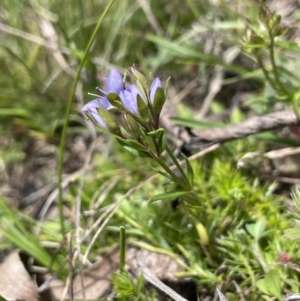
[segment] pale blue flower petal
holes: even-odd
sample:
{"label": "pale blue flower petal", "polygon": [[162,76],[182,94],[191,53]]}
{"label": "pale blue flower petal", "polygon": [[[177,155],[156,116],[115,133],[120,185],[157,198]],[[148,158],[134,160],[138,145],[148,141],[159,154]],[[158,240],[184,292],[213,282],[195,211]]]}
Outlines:
{"label": "pale blue flower petal", "polygon": [[100,127],[104,129],[108,129],[108,126],[107,125],[100,116],[97,110],[97,108],[91,108],[90,110],[89,108],[89,113],[87,114],[90,118],[94,119],[94,120]]}
{"label": "pale blue flower petal", "polygon": [[147,103],[142,92],[140,90],[135,84],[130,85],[127,89],[131,92],[133,99],[135,99],[136,100],[138,95],[142,98],[145,103]]}
{"label": "pale blue flower petal", "polygon": [[113,69],[109,72],[107,79],[107,94],[110,93],[115,93],[117,94],[122,90],[124,85],[122,76],[120,74],[117,70]]}
{"label": "pale blue flower petal", "polygon": [[82,113],[87,114],[85,113],[89,111],[89,109],[94,108],[99,108],[101,104],[101,106],[105,109],[108,110],[112,108],[114,108],[113,107],[106,97],[100,97],[96,99],[91,101],[84,105],[82,109]]}
{"label": "pale blue flower petal", "polygon": [[119,94],[122,102],[125,108],[130,112],[136,115],[139,115],[139,111],[138,110],[136,98],[133,98],[133,96],[131,92],[130,87],[127,87],[127,88],[121,91],[120,92]]}
{"label": "pale blue flower petal", "polygon": [[162,84],[159,78],[157,76],[153,81],[150,88],[150,102],[153,104],[157,88],[162,88]]}
{"label": "pale blue flower petal", "polygon": [[91,101],[85,105],[84,106],[82,109],[82,113],[86,115],[96,122],[99,126],[105,129],[109,129],[108,128],[106,124],[100,116],[97,109],[101,107],[100,106],[107,110],[114,107],[110,104],[110,103],[106,97],[100,97],[96,99]]}

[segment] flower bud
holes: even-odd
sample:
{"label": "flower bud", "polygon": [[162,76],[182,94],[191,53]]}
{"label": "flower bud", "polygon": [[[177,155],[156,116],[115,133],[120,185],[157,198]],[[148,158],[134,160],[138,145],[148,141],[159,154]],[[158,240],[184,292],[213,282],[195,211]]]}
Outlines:
{"label": "flower bud", "polygon": [[265,47],[267,45],[266,42],[262,36],[257,35],[253,33],[254,34],[251,34],[250,38],[250,42],[253,48],[258,48]]}
{"label": "flower bud", "polygon": [[242,46],[244,50],[251,53],[252,52],[258,51],[262,48],[266,48],[267,47],[267,43],[264,38],[264,37],[261,36],[256,34],[255,31],[248,29],[246,32],[246,37],[245,41]]}
{"label": "flower bud", "polygon": [[106,125],[107,127],[107,131],[116,135],[119,135],[120,133],[120,129],[118,124],[114,116],[104,108],[100,106],[97,110],[99,115]]}
{"label": "flower bud", "polygon": [[209,243],[209,239],[208,234],[206,229],[202,223],[197,223],[196,225],[196,229],[198,233],[200,240],[202,246],[207,246]]}
{"label": "flower bud", "polygon": [[124,112],[121,116],[121,121],[123,126],[126,131],[132,138],[137,139],[140,135],[140,131],[138,122],[135,120],[133,116],[126,112]]}
{"label": "flower bud", "polygon": [[279,25],[276,25],[272,30],[273,37],[274,36],[276,37],[282,35],[284,31]]}
{"label": "flower bud", "polygon": [[149,90],[149,84],[147,78],[141,73],[133,66],[128,69],[131,82],[137,86],[141,91],[148,100]]}
{"label": "flower bud", "polygon": [[281,15],[275,14],[274,17],[275,25],[279,25],[281,21]]}
{"label": "flower bud", "polygon": [[136,97],[137,105],[139,112],[139,114],[144,124],[145,123],[149,123],[150,119],[149,109],[147,104],[145,102],[140,95],[137,95]]}
{"label": "flower bud", "polygon": [[165,102],[166,97],[165,96],[164,91],[162,87],[162,85],[158,77],[153,82],[150,89],[150,100],[153,108],[156,115],[159,116],[160,113]]}
{"label": "flower bud", "polygon": [[84,114],[99,127],[108,132],[110,132],[117,135],[120,133],[120,129],[116,120],[114,117],[108,110],[113,109],[113,107],[110,103],[106,97],[100,97],[97,99],[93,100],[85,105],[82,109],[82,113]]}

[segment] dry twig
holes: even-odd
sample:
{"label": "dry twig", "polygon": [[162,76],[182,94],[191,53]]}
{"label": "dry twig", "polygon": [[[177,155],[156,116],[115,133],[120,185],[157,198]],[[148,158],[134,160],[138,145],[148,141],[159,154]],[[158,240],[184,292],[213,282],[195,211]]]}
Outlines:
{"label": "dry twig", "polygon": [[223,128],[199,129],[192,129],[191,132],[194,137],[190,137],[186,142],[186,135],[181,134],[180,137],[185,143],[194,145],[188,145],[189,147],[194,148],[198,146],[202,143],[219,143],[235,139],[242,138],[254,134],[270,130],[273,130],[285,126],[300,125],[300,119],[294,111],[290,110],[288,111],[282,111],[261,116],[252,117],[240,123],[227,126]]}
{"label": "dry twig", "polygon": [[166,285],[157,277],[147,268],[145,267],[141,267],[140,265],[139,269],[142,273],[145,280],[149,282],[154,286],[166,294],[174,300],[177,301],[188,301],[188,300],[179,295],[179,294],[172,289]]}

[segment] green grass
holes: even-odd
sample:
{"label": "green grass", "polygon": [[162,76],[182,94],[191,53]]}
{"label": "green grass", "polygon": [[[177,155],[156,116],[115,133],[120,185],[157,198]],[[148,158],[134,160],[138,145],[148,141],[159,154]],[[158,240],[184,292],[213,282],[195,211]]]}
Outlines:
{"label": "green grass", "polygon": [[[134,0],[116,1],[31,1],[3,0],[0,27],[0,96],[1,170],[10,177],[15,166],[23,166],[28,155],[35,155],[30,143],[38,141],[54,146],[58,155],[55,171],[49,170],[49,178],[57,180],[58,197],[54,201],[60,213],[50,219],[40,220],[31,216],[19,206],[12,208],[10,196],[3,191],[0,201],[0,248],[5,251],[17,247],[26,252],[35,259],[36,263],[58,273],[58,278],[67,281],[68,269],[64,264],[69,252],[65,239],[70,234],[77,249],[93,263],[119,241],[119,226],[125,226],[127,239],[131,244],[172,257],[182,267],[177,277],[190,277],[196,282],[200,301],[207,295],[213,296],[217,286],[230,300],[244,294],[246,300],[281,300],[286,294],[299,292],[299,241],[284,234],[300,219],[297,213],[291,211],[291,188],[276,190],[275,182],[254,170],[237,170],[237,161],[248,152],[264,152],[283,146],[295,145],[295,141],[268,133],[225,143],[214,151],[192,162],[188,169],[188,181],[192,182],[196,197],[184,199],[184,192],[177,208],[165,193],[171,189],[181,190],[162,175],[155,172],[160,167],[148,158],[135,157],[119,145],[113,138],[97,129],[79,113],[82,106],[91,99],[96,86],[103,87],[103,78],[112,67],[122,71],[134,64],[144,73],[159,76],[164,83],[171,77],[169,87],[178,93],[197,77],[199,88],[209,83],[215,66],[222,66],[228,76],[224,80],[224,87],[250,81],[254,82],[254,91],[247,92],[248,100],[227,117],[226,123],[241,121],[252,115],[274,112],[277,106],[299,110],[299,46],[285,34],[275,37],[271,28],[263,30],[257,18],[259,8],[255,1],[219,1],[216,7],[209,1],[145,1],[146,5]],[[154,300],[154,295],[145,289],[142,277],[135,284],[127,274],[119,274],[112,279],[119,300]],[[191,93],[179,106],[184,109],[174,121],[185,126],[205,128],[225,126],[223,121],[197,121],[190,117],[200,101],[198,93],[194,98]],[[84,153],[77,154],[82,166],[63,189],[66,170],[72,170],[68,157],[79,141],[85,145]],[[233,46],[239,46],[243,51],[233,63],[224,61],[223,51]],[[227,104],[223,96],[217,95],[211,105],[211,111],[225,111]],[[260,14],[260,22],[268,25],[275,18],[266,11]],[[279,259],[282,252],[292,256],[287,263]],[[46,247],[44,241],[55,243],[57,248]],[[298,192],[294,190],[293,198],[297,208]],[[76,260],[74,271],[83,268]],[[166,200],[157,200],[159,194],[165,195]],[[164,162],[171,165],[171,160],[164,156]],[[292,16],[299,19],[299,9]]]}

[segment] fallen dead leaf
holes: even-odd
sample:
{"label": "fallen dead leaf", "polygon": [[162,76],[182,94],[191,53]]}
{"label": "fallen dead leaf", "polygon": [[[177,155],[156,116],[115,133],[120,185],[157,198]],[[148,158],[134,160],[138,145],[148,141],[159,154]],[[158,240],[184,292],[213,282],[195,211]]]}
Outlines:
{"label": "fallen dead leaf", "polygon": [[[82,290],[81,279],[82,279],[85,292],[85,296],[87,300],[103,298],[107,296],[111,291],[110,280],[114,272],[118,271],[119,265],[119,250],[117,247],[104,257],[100,259],[93,264],[82,271],[81,276],[77,275],[74,279],[73,286],[74,299],[82,299],[84,298]],[[177,272],[182,271],[182,268],[178,265],[174,259],[166,255],[156,253],[130,246],[127,248],[126,255],[126,263],[128,263],[135,275],[140,274],[140,266],[146,267],[153,274],[161,280],[175,283],[178,282],[177,278],[173,275]],[[55,280],[51,282],[51,291],[55,299],[60,299],[64,290],[65,286],[63,282],[59,280]],[[67,300],[70,297],[66,296]]]}
{"label": "fallen dead leaf", "polygon": [[38,295],[37,288],[25,268],[23,263],[20,258],[18,250],[14,250],[8,255],[0,266],[0,296],[7,300],[19,300],[38,301]]}
{"label": "fallen dead leaf", "polygon": [[139,249],[132,247],[128,248],[126,258],[127,262],[130,262],[134,269],[138,270],[140,266],[146,267],[157,277],[161,280],[164,280],[176,282],[177,278],[175,277],[175,273],[183,270],[174,259],[169,256],[162,254],[151,252],[145,249]]}
{"label": "fallen dead leaf", "polygon": [[[85,296],[87,300],[94,299],[94,300],[104,296],[108,290],[110,292],[110,280],[113,273],[118,270],[119,262],[119,249],[116,249],[111,252],[105,257],[100,259],[93,264],[82,271],[81,276],[79,275],[76,276],[73,282],[73,289],[74,299],[84,299],[83,295],[81,281],[82,280],[85,292]],[[51,282],[51,291],[55,299],[61,299],[62,294],[65,286],[61,280],[56,280]],[[69,299],[68,295],[66,298]]]}

